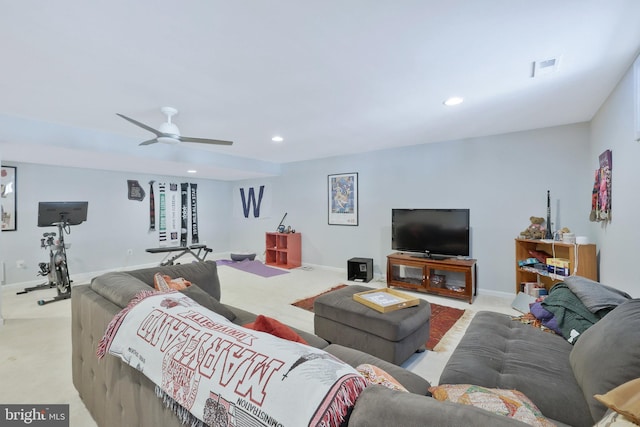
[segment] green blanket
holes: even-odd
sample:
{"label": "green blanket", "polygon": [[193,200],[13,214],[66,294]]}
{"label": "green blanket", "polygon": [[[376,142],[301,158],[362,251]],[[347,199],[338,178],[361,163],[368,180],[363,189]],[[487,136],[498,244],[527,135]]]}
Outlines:
{"label": "green blanket", "polygon": [[577,337],[603,317],[607,313],[602,313],[602,310],[595,314],[589,311],[579,298],[572,292],[566,284],[562,283],[558,283],[551,289],[549,295],[541,302],[542,306],[553,314],[565,339],[573,345],[577,339]]}

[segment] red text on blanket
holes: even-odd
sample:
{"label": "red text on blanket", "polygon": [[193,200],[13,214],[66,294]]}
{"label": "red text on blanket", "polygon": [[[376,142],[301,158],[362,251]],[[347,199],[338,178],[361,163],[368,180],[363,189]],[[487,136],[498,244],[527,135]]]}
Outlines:
{"label": "red text on blanket", "polygon": [[[250,347],[254,337],[238,328],[226,324],[218,323],[200,313],[189,311],[172,316],[159,310],[154,310],[141,324],[136,335],[154,347],[160,346],[160,351],[171,356],[169,369],[183,378],[172,378],[173,385],[191,383],[194,375],[199,375],[217,380],[222,387],[234,389],[235,393],[261,406],[266,395],[265,388],[273,374],[283,366],[284,362],[253,351]],[[219,335],[225,335],[234,341],[225,339]],[[218,335],[214,336],[207,331],[215,331]],[[195,384],[200,383],[196,378]]]}

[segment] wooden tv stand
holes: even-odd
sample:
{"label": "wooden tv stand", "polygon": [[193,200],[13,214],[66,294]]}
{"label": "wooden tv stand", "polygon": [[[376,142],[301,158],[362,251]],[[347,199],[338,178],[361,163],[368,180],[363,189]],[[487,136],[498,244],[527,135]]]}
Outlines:
{"label": "wooden tv stand", "polygon": [[387,287],[397,287],[455,298],[468,300],[470,305],[473,301],[473,297],[477,294],[476,283],[476,259],[466,259],[452,258],[441,260],[419,257],[401,253],[395,253],[387,256]]}

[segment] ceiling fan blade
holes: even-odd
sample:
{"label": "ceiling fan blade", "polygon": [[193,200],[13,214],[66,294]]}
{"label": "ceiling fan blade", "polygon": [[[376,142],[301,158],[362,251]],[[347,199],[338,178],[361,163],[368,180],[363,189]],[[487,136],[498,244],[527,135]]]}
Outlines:
{"label": "ceiling fan blade", "polygon": [[151,127],[133,119],[119,113],[116,113],[117,115],[130,122],[150,132],[154,133],[158,137],[163,135],[161,132]]}
{"label": "ceiling fan blade", "polygon": [[139,144],[141,146],[153,144],[158,142],[158,140],[156,139],[152,139],[143,142]]}
{"label": "ceiling fan blade", "polygon": [[231,141],[220,140],[212,139],[199,138],[189,137],[185,137],[183,136],[179,138],[179,139],[184,142],[202,143],[206,144],[221,145],[231,145],[234,143]]}

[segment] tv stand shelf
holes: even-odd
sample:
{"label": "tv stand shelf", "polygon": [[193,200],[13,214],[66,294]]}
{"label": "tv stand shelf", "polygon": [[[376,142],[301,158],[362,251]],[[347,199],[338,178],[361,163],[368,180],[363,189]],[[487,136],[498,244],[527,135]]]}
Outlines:
{"label": "tv stand shelf", "polygon": [[473,301],[473,297],[477,294],[476,283],[476,259],[465,259],[451,258],[439,260],[414,256],[401,253],[395,253],[387,256],[387,287],[398,287],[416,291],[435,294],[460,299],[468,300],[470,305]]}

